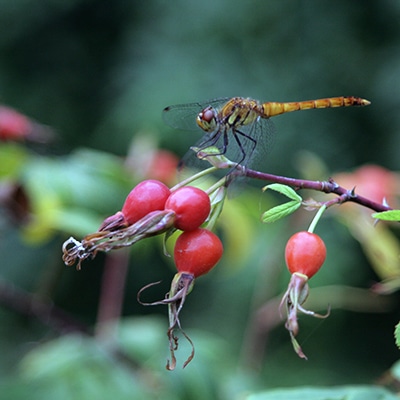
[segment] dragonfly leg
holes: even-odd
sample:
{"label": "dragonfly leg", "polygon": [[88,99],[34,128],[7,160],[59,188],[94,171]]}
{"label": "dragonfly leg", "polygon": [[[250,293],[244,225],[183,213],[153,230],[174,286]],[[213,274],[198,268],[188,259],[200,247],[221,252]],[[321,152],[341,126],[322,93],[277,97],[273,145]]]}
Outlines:
{"label": "dragonfly leg", "polygon": [[215,133],[215,134],[199,145],[200,149],[199,151],[201,151],[209,147],[216,145],[222,134],[223,136],[223,141],[222,148],[218,147],[219,153],[212,153],[212,155],[222,155],[226,154],[227,148],[229,141],[228,135],[226,130],[222,131],[220,130]]}
{"label": "dragonfly leg", "polygon": [[[239,164],[243,162],[247,155],[247,162],[250,159],[254,151],[257,144],[257,141],[252,137],[239,130],[233,129],[232,132],[235,139],[240,149],[242,156],[242,157],[238,163]],[[244,149],[241,141],[239,137],[239,135],[252,142],[252,147],[250,153],[251,154],[246,155],[246,153]]]}

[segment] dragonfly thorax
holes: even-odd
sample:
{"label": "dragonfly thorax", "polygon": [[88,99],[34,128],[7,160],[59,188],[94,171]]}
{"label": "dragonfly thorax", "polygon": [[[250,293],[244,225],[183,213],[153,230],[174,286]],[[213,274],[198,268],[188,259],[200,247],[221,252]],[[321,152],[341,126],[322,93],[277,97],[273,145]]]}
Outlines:
{"label": "dragonfly thorax", "polygon": [[260,106],[258,102],[254,100],[238,97],[236,97],[227,102],[221,109],[218,115],[220,120],[227,124],[231,128],[237,128],[241,126],[248,125],[252,123],[257,120],[260,115]]}
{"label": "dragonfly thorax", "polygon": [[197,116],[196,121],[199,127],[203,130],[207,132],[213,132],[217,127],[217,113],[215,109],[211,106],[208,106],[200,112]]}

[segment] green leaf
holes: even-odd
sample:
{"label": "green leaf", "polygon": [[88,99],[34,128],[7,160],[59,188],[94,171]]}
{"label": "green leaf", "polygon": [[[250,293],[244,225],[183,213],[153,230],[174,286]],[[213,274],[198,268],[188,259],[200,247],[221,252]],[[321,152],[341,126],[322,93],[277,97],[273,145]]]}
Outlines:
{"label": "green leaf", "polygon": [[400,349],[400,322],[396,325],[394,334],[395,338],[395,342],[398,348]]}
{"label": "green leaf", "polygon": [[157,316],[147,316],[143,317],[127,318],[122,320],[118,329],[118,342],[125,354],[135,360],[148,363],[149,362],[153,363],[155,368],[160,368],[160,358],[153,356],[156,354],[164,354],[165,346],[165,327],[164,329],[165,319]]}
{"label": "green leaf", "polygon": [[293,200],[286,203],[276,206],[265,212],[261,215],[262,222],[267,223],[272,223],[291,214],[297,210],[301,205],[301,201]]}
{"label": "green leaf", "polygon": [[247,397],[248,400],[329,400],[396,400],[396,395],[381,387],[372,385],[370,386],[365,385],[361,386],[354,385],[355,386],[330,387],[301,387],[285,389],[277,389],[258,394],[254,394]]}
{"label": "green leaf", "polygon": [[388,210],[390,211],[385,211],[377,213],[372,214],[372,217],[382,220],[391,221],[400,221],[400,210]]}
{"label": "green leaf", "polygon": [[151,398],[149,392],[138,375],[134,374],[132,370],[120,363],[115,362],[114,358],[109,354],[93,339],[75,334],[71,334],[38,346],[27,354],[20,363],[20,374],[25,383],[42,396],[34,397],[43,399],[56,398],[61,400],[94,398],[99,399],[119,399],[123,400],[143,398]]}
{"label": "green leaf", "polygon": [[282,194],[294,201],[301,202],[302,200],[301,196],[298,195],[296,191],[292,188],[286,185],[276,183],[265,186],[262,190],[265,191],[268,189],[270,189]]}
{"label": "green leaf", "polygon": [[24,165],[28,161],[29,155],[25,148],[19,145],[11,143],[12,144],[4,144],[2,143],[0,147],[0,176],[3,180],[4,178],[11,179],[16,179]]}

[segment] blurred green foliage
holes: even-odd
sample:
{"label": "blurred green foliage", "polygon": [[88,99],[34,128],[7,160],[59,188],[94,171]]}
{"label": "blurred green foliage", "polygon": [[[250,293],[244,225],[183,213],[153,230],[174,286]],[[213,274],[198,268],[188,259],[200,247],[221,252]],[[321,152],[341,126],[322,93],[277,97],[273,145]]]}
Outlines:
{"label": "blurred green foliage", "polygon": [[[284,268],[283,253],[285,242],[295,230],[306,229],[313,215],[304,211],[271,225],[260,224],[260,214],[282,199],[261,193],[255,186],[244,186],[240,195],[227,202],[218,229],[227,251],[217,270],[198,281],[182,312],[181,323],[196,345],[196,359],[184,370],[164,371],[167,356],[166,309],[159,307],[150,310],[136,303],[136,293],[144,284],[162,279],[161,289],[152,289],[151,295],[161,299],[174,272],[172,261],[163,255],[161,238],[149,239],[132,247],[125,283],[123,311],[113,335],[98,341],[69,327],[52,326],[51,304],[67,313],[77,325],[96,326],[108,256],[98,255],[94,261],[86,261],[81,272],[63,266],[60,246],[71,234],[79,237],[95,231],[104,218],[120,209],[128,190],[142,177],[139,165],[127,169],[125,159],[135,141],[144,137],[180,156],[201,137],[200,133],[174,131],[161,123],[161,110],[168,105],[228,96],[247,96],[264,101],[292,101],[343,95],[361,96],[373,102],[368,108],[307,111],[275,118],[278,133],[268,159],[267,172],[295,176],[310,170],[314,179],[325,179],[335,172],[353,169],[365,163],[376,163],[390,169],[399,169],[400,37],[400,4],[392,0],[355,2],[252,0],[246,2],[177,0],[173,2],[158,0],[139,2],[120,0],[0,1],[0,101],[55,129],[60,139],[50,145],[0,145],[0,175],[3,182],[18,182],[26,190],[34,217],[28,224],[13,220],[4,210],[0,215],[1,286],[0,331],[0,399],[68,398],[197,399],[290,398],[288,393],[266,391],[279,387],[373,384],[399,358],[392,334],[400,315],[391,302],[373,305],[367,289],[378,277],[357,242],[351,236],[345,224],[332,217],[323,219],[317,229],[328,245],[328,262],[310,283],[312,300],[316,310],[324,310],[329,302],[341,303],[324,322],[302,317],[300,341],[310,361],[299,360],[293,352],[287,332],[275,316],[280,294],[285,290],[289,276]],[[255,343],[251,331],[255,310],[266,304],[272,311],[270,324]],[[294,398],[357,398],[350,387],[327,393],[317,388],[315,397],[306,388]],[[343,299],[340,291],[324,291],[325,286],[366,288],[358,310],[351,295]],[[18,290],[46,307],[42,313],[8,301]],[[363,386],[353,390],[369,391],[371,398],[392,398],[384,389]],[[177,364],[182,365],[188,352],[183,337]]]}

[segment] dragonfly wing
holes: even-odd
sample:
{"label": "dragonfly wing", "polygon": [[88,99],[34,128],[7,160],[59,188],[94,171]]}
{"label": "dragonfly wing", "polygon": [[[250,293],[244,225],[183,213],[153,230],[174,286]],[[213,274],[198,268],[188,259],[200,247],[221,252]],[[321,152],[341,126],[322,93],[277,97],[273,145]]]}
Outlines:
{"label": "dragonfly wing", "polygon": [[[194,146],[201,149],[211,146],[215,146],[230,160],[255,169],[261,169],[266,166],[267,159],[267,155],[272,146],[275,133],[275,127],[273,123],[270,119],[260,119],[251,124],[239,127],[234,131],[231,129],[225,132],[223,130],[205,134]],[[198,160],[195,151],[191,150],[186,153],[181,162],[181,166],[188,166],[198,168],[207,167],[203,160]]]}
{"label": "dragonfly wing", "polygon": [[191,131],[200,129],[197,124],[196,121],[197,116],[202,110],[208,106],[211,106],[215,108],[218,108],[229,100],[229,98],[217,98],[219,99],[208,100],[196,103],[192,103],[175,105],[169,106],[164,109],[162,114],[163,120],[167,125],[173,128],[181,130],[187,130]]}
{"label": "dragonfly wing", "polygon": [[272,120],[268,118],[261,118],[254,124],[254,128],[252,132],[252,136],[256,141],[257,143],[253,153],[248,161],[247,165],[249,168],[264,169],[267,164],[267,156],[273,146],[276,134],[276,129],[274,124]]}
{"label": "dragonfly wing", "polygon": [[202,110],[200,103],[191,103],[189,104],[175,105],[167,107],[163,110],[162,117],[165,124],[175,129],[182,130],[187,130],[191,131],[199,129],[196,122],[196,117],[198,113]]}
{"label": "dragonfly wing", "polygon": [[272,145],[273,139],[275,135],[275,128],[273,122],[269,119],[262,119],[260,118],[251,124],[238,127],[235,131],[231,131],[228,145],[227,156],[230,160],[240,163],[250,168],[260,169],[266,165],[267,155]]}
{"label": "dragonfly wing", "polygon": [[[252,123],[241,125],[231,128],[224,126],[219,127],[220,130],[204,134],[200,140],[194,146],[201,149],[211,146],[215,146],[230,160],[253,168],[257,168],[265,162],[267,153],[272,144],[272,140],[275,131],[274,126],[270,119],[266,118],[259,118]],[[174,128],[184,130],[196,130],[200,129],[196,122],[197,115],[204,109],[209,106],[214,107],[218,112],[231,98],[219,98],[202,102],[169,106],[164,109],[163,115],[163,119],[166,124]],[[205,168],[208,166],[206,161],[197,159],[196,152],[190,149],[182,159],[180,164],[181,168],[186,167]]]}
{"label": "dragonfly wing", "polygon": [[[198,158],[196,152],[191,148],[186,153],[179,163],[179,169],[184,167],[188,167],[197,169],[201,169],[209,167],[211,165],[206,161]],[[206,148],[210,146],[214,146],[220,149],[223,144],[222,134],[216,136],[216,132],[211,132],[203,135],[201,139],[196,142],[192,147],[200,150]]]}

